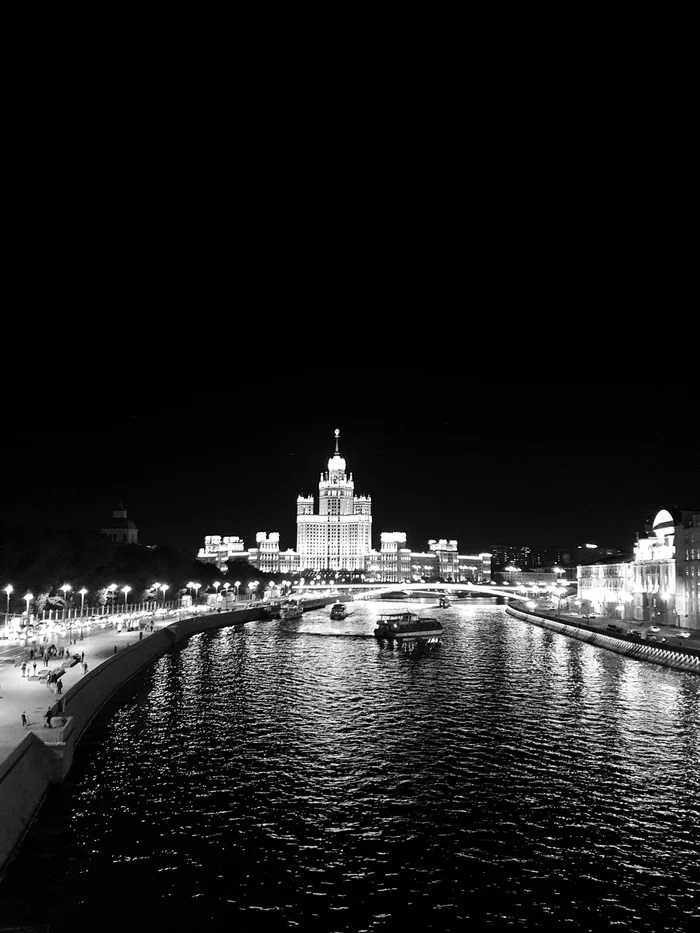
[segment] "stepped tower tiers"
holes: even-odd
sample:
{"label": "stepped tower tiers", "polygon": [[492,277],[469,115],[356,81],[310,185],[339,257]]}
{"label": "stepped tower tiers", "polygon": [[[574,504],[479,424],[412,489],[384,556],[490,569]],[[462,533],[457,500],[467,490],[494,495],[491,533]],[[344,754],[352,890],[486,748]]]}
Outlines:
{"label": "stepped tower tiers", "polygon": [[353,476],[346,473],[346,462],[339,452],[339,430],[335,429],[335,452],[328,462],[327,473],[321,473],[319,484],[319,512],[314,514],[314,500],[312,496],[299,496],[297,500],[297,551],[299,555],[300,569],[327,570],[365,570],[365,556],[371,551],[371,496],[355,496]]}

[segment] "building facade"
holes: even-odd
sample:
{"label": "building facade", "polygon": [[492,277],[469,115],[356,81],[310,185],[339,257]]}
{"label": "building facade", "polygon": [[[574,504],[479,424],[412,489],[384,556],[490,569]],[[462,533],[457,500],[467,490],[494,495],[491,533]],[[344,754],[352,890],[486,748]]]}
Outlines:
{"label": "building facade", "polygon": [[299,555],[301,568],[314,571],[327,570],[361,571],[365,569],[365,557],[371,550],[372,517],[371,512],[371,497],[355,495],[353,476],[346,473],[346,461],[339,454],[339,430],[335,430],[336,445],[334,454],[328,461],[327,473],[322,473],[319,483],[319,508],[316,514],[313,509],[314,503],[312,496],[299,496],[297,500],[297,551]]}
{"label": "building facade", "polygon": [[100,533],[119,545],[138,544],[138,528],[132,520],[128,519],[127,512],[121,500],[117,507],[112,513],[112,521],[110,525],[100,529]]}
{"label": "building facade", "polygon": [[438,578],[450,582],[489,582],[491,578],[491,553],[459,554],[457,540],[429,539],[427,551],[414,552],[407,545],[405,532],[382,532],[380,551],[372,549],[372,502],[370,496],[356,495],[352,473],[347,474],[345,460],[339,453],[339,430],[335,431],[335,450],[319,480],[318,512],[314,512],[314,496],[297,497],[297,546],[295,550],[280,551],[280,536],[278,532],[257,532],[255,548],[246,549],[240,536],[206,535],[204,547],[199,549],[197,560],[215,564],[223,574],[227,571],[226,562],[233,558],[244,558],[262,572],[294,575],[339,572],[364,574],[366,579],[381,582],[407,582]]}
{"label": "building facade", "polygon": [[577,570],[579,600],[597,614],[696,630],[700,629],[698,594],[700,559],[700,510],[663,509],[655,515],[650,532],[636,541],[633,561],[601,563],[579,566]]}

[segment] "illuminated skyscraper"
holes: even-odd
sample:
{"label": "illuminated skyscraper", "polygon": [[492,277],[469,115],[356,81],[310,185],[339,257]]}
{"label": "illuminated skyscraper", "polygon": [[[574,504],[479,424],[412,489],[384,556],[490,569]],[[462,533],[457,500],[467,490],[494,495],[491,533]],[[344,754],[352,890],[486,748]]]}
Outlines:
{"label": "illuminated skyscraper", "polygon": [[346,461],[339,454],[339,429],[335,430],[336,443],[334,455],[328,460],[328,472],[321,474],[319,485],[319,512],[314,514],[314,500],[312,496],[299,496],[297,500],[297,547],[300,569],[325,570],[365,570],[365,558],[371,550],[371,496],[355,496],[353,476],[346,473]]}

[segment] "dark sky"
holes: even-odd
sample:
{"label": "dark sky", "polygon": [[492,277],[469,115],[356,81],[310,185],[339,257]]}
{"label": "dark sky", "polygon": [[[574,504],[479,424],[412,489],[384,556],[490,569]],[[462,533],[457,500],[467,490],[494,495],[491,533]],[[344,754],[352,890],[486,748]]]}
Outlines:
{"label": "dark sky", "polygon": [[337,302],[313,295],[307,308],[297,301],[284,306],[282,288],[272,304],[262,301],[223,311],[208,306],[184,319],[159,306],[157,311],[115,309],[88,325],[62,318],[30,339],[31,353],[13,355],[4,424],[5,475],[0,502],[2,520],[79,527],[102,526],[121,495],[144,544],[175,543],[196,552],[207,533],[239,535],[252,547],[256,531],[280,531],[282,548],[296,548],[296,495],[317,494],[319,477],[334,449],[333,429],[341,429],[340,450],[354,476],[356,492],[373,497],[373,545],[378,548],[380,531],[406,531],[410,548],[424,548],[428,538],[457,538],[461,551],[472,552],[500,543],[540,546],[586,542],[630,548],[647,517],[664,506],[700,507],[697,378],[692,349],[670,350],[661,343],[624,337],[642,325],[610,308],[489,302],[488,295],[469,296],[445,282],[432,303],[430,282],[413,290],[395,279],[370,282],[369,299],[349,288]]}

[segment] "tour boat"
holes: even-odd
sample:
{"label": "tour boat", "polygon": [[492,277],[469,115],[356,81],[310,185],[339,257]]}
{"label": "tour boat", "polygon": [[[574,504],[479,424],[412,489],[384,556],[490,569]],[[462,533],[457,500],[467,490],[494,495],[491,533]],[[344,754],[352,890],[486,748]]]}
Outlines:
{"label": "tour boat", "polygon": [[331,608],[330,612],[330,616],[331,620],[340,620],[344,619],[347,615],[347,609],[343,603],[335,603]]}
{"label": "tour boat", "polygon": [[297,600],[289,600],[283,603],[282,603],[279,610],[281,619],[297,619],[302,617],[303,613],[303,609],[301,603]]}
{"label": "tour boat", "polygon": [[385,639],[389,641],[400,641],[404,639],[425,639],[438,638],[443,632],[442,626],[437,619],[428,617],[422,618],[413,613],[407,611],[398,613],[384,613],[380,615],[374,633],[375,637],[380,640]]}

